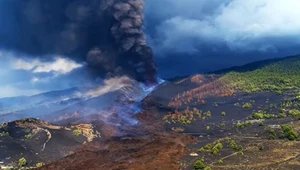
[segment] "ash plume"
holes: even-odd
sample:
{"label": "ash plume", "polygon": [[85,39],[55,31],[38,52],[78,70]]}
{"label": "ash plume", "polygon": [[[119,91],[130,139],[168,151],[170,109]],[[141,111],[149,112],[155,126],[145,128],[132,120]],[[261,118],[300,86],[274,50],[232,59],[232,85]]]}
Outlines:
{"label": "ash plume", "polygon": [[0,48],[4,49],[20,51],[33,56],[40,56],[45,60],[50,59],[53,54],[63,55],[80,62],[87,62],[92,73],[97,76],[115,76],[128,75],[140,81],[147,82],[156,82],[156,67],[153,60],[153,56],[151,48],[147,45],[145,35],[143,31],[143,22],[144,18],[143,14],[144,4],[142,0],[55,0],[47,1],[25,0],[12,0],[8,2],[2,2],[2,7],[5,6],[6,10],[2,10],[0,19],[10,15],[11,19],[8,21],[3,21],[4,28],[0,28],[0,34],[3,38],[0,43]]}

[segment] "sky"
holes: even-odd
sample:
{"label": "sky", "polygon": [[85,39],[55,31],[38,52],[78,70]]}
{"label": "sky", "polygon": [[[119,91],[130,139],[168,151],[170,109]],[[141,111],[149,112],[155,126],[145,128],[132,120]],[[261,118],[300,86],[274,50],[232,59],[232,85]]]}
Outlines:
{"label": "sky", "polygon": [[25,54],[0,50],[0,61],[1,65],[0,70],[0,97],[10,97],[24,95],[33,95],[53,90],[58,90],[67,89],[73,87],[82,87],[90,85],[87,74],[85,71],[86,63],[78,63],[70,59],[63,56],[53,56],[53,60],[42,60],[38,58],[26,58]]}
{"label": "sky", "polygon": [[[146,6],[145,17],[146,15],[146,31],[148,35],[148,40],[155,52],[156,61],[159,67],[160,73],[162,77],[172,77],[176,75],[193,74],[199,72],[206,72],[237,65],[245,64],[249,62],[271,58],[300,54],[299,46],[300,42],[300,11],[297,9],[300,4],[299,0],[198,0],[145,0]],[[172,66],[169,66],[171,62]]]}
{"label": "sky", "polygon": [[[155,61],[158,67],[158,75],[162,78],[168,78],[207,72],[244,64],[254,61],[300,54],[300,19],[299,0],[177,0],[145,0],[145,19],[144,28],[147,38],[147,43],[153,48]],[[22,30],[13,10],[12,4],[5,0],[0,0],[0,90],[0,97],[6,97],[22,95],[31,95],[52,90],[64,89],[79,86],[90,85],[86,62],[79,60],[73,60],[72,56],[67,56],[55,54],[27,54],[16,49],[6,49],[4,44],[14,44]],[[52,45],[45,42],[45,47]],[[42,34],[48,33],[41,29]],[[40,40],[47,41],[43,36]],[[35,19],[39,20],[38,16],[34,15]],[[14,4],[19,0],[13,0]],[[31,11],[27,11],[28,16]]]}

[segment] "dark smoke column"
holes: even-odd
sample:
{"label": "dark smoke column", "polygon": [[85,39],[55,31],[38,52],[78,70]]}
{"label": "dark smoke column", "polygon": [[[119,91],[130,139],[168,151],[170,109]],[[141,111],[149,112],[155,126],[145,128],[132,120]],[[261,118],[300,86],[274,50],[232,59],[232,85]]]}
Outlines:
{"label": "dark smoke column", "polygon": [[[128,75],[140,81],[147,82],[156,82],[156,69],[151,48],[147,46],[145,36],[143,32],[143,11],[144,5],[142,0],[7,0],[1,1],[1,0],[0,23],[1,24],[0,31],[0,49],[10,50],[25,53],[27,57],[36,58],[41,58],[44,60],[53,60],[53,56],[62,55],[78,62],[87,62],[92,76],[100,77]],[[10,16],[9,20],[6,16]]]}
{"label": "dark smoke column", "polygon": [[151,48],[147,46],[146,39],[143,30],[143,23],[144,17],[143,12],[144,8],[144,4],[142,0],[104,0],[105,5],[104,6],[113,16],[114,20],[111,32],[119,48],[119,51],[121,55],[120,62],[124,62],[129,61],[127,68],[133,68],[136,76],[135,78],[141,81],[152,82],[156,82],[156,68],[155,64],[153,60],[153,53]]}

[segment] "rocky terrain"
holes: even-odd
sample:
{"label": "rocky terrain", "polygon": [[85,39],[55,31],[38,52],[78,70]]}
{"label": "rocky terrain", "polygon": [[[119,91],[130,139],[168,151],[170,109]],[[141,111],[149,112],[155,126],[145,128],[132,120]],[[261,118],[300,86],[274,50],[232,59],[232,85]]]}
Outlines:
{"label": "rocky terrain", "polygon": [[[121,120],[120,114],[110,114],[109,120],[115,121],[104,121],[102,113],[79,117],[67,117],[56,125],[33,119],[28,119],[2,124],[0,143],[3,150],[1,157],[5,162],[18,167],[21,158],[25,158],[27,162],[24,166],[35,166],[38,162],[46,163],[40,169],[61,169],[70,170],[85,169],[89,170],[148,169],[154,170],[177,169],[187,170],[194,169],[275,169],[284,170],[300,168],[300,147],[299,143],[300,121],[299,65],[300,57],[296,56],[269,63],[247,72],[236,72],[232,70],[218,74],[194,75],[183,79],[166,82],[160,85],[139,103],[140,111],[136,114],[130,114],[125,118],[137,121],[134,125],[125,120]],[[129,104],[125,102],[119,108]],[[117,108],[114,112],[121,112]]]}

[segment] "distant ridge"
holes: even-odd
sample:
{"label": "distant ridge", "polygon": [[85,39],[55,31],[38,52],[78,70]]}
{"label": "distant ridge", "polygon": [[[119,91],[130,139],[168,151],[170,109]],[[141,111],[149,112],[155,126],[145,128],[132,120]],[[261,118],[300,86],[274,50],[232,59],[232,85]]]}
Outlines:
{"label": "distant ridge", "polygon": [[197,74],[225,74],[231,72],[244,72],[253,71],[257,69],[259,69],[265,66],[273,63],[290,59],[300,57],[300,53],[299,55],[289,56],[285,57],[277,58],[262,60],[257,61],[249,63],[239,66],[235,66],[227,68],[209,72],[203,73],[197,73],[189,75],[179,76],[177,76],[167,79],[168,81],[173,82],[181,80]]}
{"label": "distant ridge", "polygon": [[291,56],[279,58],[270,59],[262,60],[250,63],[240,66],[236,66],[224,69],[219,70],[206,73],[207,74],[223,74],[234,71],[235,72],[244,72],[253,71],[257,69],[259,69],[263,67],[273,63],[290,59],[300,57],[300,55],[293,55],[295,56]]}

